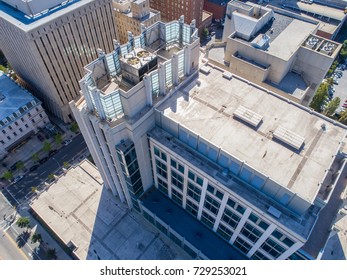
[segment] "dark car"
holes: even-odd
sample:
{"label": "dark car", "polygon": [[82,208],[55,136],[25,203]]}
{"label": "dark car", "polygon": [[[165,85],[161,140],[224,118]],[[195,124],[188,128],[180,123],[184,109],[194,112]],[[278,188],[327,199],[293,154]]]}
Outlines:
{"label": "dark car", "polygon": [[39,141],[43,142],[44,141],[44,137],[40,134],[37,135],[37,136],[39,140]]}
{"label": "dark car", "polygon": [[38,162],[41,164],[45,162],[49,159],[49,157],[45,157],[43,158]]}
{"label": "dark car", "polygon": [[33,165],[33,166],[29,168],[30,173],[31,172],[37,169],[39,165]]}
{"label": "dark car", "polygon": [[53,150],[49,152],[49,156],[51,156],[55,155],[58,151],[57,150]]}

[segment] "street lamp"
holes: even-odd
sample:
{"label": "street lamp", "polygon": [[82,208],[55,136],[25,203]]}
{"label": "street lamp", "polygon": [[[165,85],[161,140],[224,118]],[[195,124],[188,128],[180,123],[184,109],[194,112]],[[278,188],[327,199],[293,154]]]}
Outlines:
{"label": "street lamp", "polygon": [[51,158],[57,163],[59,170],[61,167],[61,166],[59,162],[53,157]]}

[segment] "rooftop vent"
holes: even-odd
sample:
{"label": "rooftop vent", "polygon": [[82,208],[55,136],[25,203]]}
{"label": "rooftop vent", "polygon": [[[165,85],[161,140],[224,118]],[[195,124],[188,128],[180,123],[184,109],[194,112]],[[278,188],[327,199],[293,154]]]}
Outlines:
{"label": "rooftop vent", "polygon": [[203,66],[200,68],[200,72],[201,72],[207,75],[208,74],[210,73],[211,69],[211,68],[207,66]]}
{"label": "rooftop vent", "polygon": [[301,148],[304,143],[305,139],[306,138],[302,137],[295,133],[281,126],[280,126],[274,131],[273,136],[278,139],[292,147],[298,150]]}
{"label": "rooftop vent", "polygon": [[276,207],[270,206],[268,209],[268,213],[277,218],[281,218],[280,217],[282,213],[282,212],[275,208]]}
{"label": "rooftop vent", "polygon": [[263,118],[264,117],[260,115],[245,107],[241,105],[240,105],[234,113],[234,117],[235,116],[253,126],[253,127],[257,127],[259,125]]}

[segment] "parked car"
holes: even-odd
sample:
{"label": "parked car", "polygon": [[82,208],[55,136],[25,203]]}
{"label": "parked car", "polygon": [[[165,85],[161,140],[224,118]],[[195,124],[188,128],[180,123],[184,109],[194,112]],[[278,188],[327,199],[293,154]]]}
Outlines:
{"label": "parked car", "polygon": [[23,176],[21,174],[20,176],[16,176],[13,181],[13,183],[17,183],[18,182],[21,180],[22,180]]}
{"label": "parked car", "polygon": [[37,135],[37,136],[39,140],[39,141],[43,142],[44,141],[44,137],[40,134]]}
{"label": "parked car", "polygon": [[49,156],[51,156],[55,155],[58,151],[57,150],[53,150],[49,152]]}
{"label": "parked car", "polygon": [[63,141],[63,145],[66,146],[73,141],[71,139],[67,139]]}
{"label": "parked car", "polygon": [[37,169],[39,165],[35,164],[37,165],[33,165],[33,166],[29,168],[30,173],[31,172]]}
{"label": "parked car", "polygon": [[45,157],[43,158],[38,162],[41,164],[45,162],[49,159],[49,157]]}

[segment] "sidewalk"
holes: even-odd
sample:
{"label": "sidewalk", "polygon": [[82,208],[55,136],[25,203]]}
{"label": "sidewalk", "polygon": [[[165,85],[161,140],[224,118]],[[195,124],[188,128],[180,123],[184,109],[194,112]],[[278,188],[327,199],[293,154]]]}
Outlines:
{"label": "sidewalk", "polygon": [[[55,249],[57,260],[71,260],[71,258],[50,235],[29,212],[29,206],[26,204],[19,207],[17,213],[16,221],[20,217],[30,217],[30,224],[31,230],[29,230],[30,236],[27,241],[25,245],[30,247],[33,255],[33,259],[47,259],[45,253],[49,249]],[[22,233],[26,231],[26,230],[18,227],[14,222],[10,228],[12,232],[18,237]],[[39,233],[42,237],[42,241],[41,246],[38,242],[34,243],[31,243],[31,236],[35,233]],[[40,251],[36,249],[40,247]]]}

